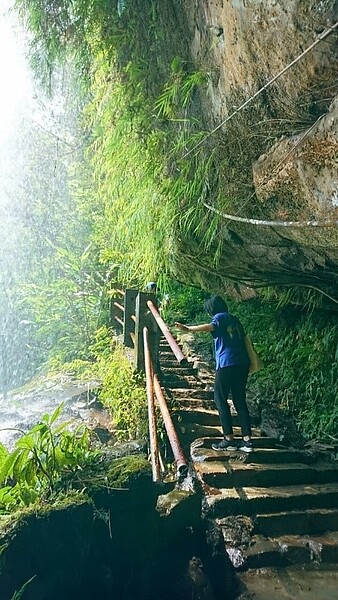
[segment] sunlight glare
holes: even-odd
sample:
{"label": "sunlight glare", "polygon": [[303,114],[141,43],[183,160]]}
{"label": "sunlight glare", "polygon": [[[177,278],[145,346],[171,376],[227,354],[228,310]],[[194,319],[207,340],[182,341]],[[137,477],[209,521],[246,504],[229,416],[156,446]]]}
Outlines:
{"label": "sunlight glare", "polygon": [[24,54],[24,40],[15,21],[15,15],[8,12],[13,2],[6,0],[1,0],[0,19],[0,80],[1,84],[0,93],[0,139],[3,143],[5,137],[8,137],[13,127],[14,129],[20,118],[22,111],[29,105],[32,94],[32,84],[29,69]]}

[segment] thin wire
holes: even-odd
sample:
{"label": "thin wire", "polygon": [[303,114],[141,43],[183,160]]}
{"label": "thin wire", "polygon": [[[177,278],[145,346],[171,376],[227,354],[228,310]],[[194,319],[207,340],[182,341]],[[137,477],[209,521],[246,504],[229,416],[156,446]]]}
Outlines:
{"label": "thin wire", "polygon": [[270,80],[262,87],[252,96],[248,99],[215,128],[210,132],[201,140],[190,150],[184,154],[183,158],[185,158],[191,154],[195,150],[199,147],[210,137],[234,117],[238,113],[250,103],[259,95],[271,85],[308,53],[327,37],[336,29],[338,28],[338,21],[331,27],[330,27],[323,33],[306,49],[290,63],[285,67],[275,76]]}

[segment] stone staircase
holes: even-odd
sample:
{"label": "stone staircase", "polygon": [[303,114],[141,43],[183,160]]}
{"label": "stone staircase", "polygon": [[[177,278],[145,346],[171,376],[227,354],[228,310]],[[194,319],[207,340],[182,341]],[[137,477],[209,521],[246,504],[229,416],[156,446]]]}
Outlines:
{"label": "stone staircase", "polygon": [[[163,386],[181,434],[181,438],[186,451],[190,455],[195,471],[204,491],[203,507],[204,517],[215,520],[222,531],[226,549],[232,562],[239,572],[278,566],[285,567],[296,565],[338,565],[338,465],[330,462],[324,453],[288,448],[280,444],[274,439],[261,435],[258,419],[253,419],[253,438],[255,451],[249,454],[242,452],[213,451],[211,444],[222,439],[217,412],[214,408],[212,386],[199,378],[197,370],[189,364],[185,367],[179,367],[167,344],[162,341],[160,349],[160,362],[163,373]],[[237,416],[232,407],[235,437],[240,438]]]}

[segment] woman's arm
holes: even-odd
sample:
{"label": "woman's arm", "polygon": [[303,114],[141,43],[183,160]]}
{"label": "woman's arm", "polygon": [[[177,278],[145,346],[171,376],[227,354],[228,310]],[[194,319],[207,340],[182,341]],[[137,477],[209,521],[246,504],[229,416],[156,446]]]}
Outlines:
{"label": "woman's arm", "polygon": [[177,328],[182,330],[182,331],[195,333],[196,332],[209,332],[214,330],[214,325],[210,323],[208,323],[197,325],[193,325],[189,326],[176,322],[175,325]]}

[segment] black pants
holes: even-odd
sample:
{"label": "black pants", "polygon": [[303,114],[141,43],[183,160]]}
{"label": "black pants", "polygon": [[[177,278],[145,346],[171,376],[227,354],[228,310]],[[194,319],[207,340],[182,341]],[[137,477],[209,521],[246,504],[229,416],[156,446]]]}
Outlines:
{"label": "black pants", "polygon": [[246,386],[248,375],[248,366],[232,366],[222,368],[216,371],[215,375],[214,394],[214,400],[219,413],[220,420],[223,430],[224,436],[232,435],[233,431],[232,426],[232,420],[229,406],[227,401],[231,390],[232,399],[238,415],[243,436],[251,436],[250,416],[246,402]]}

